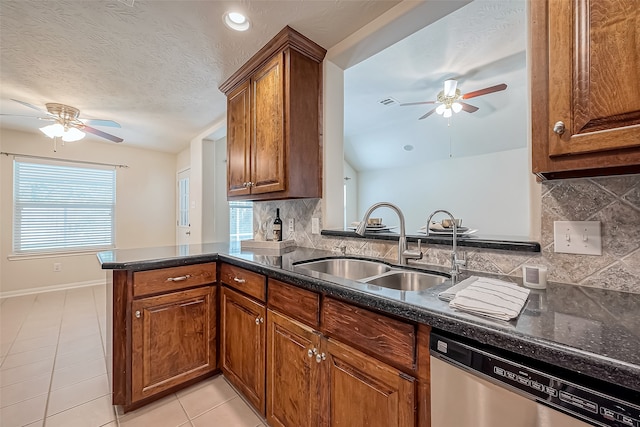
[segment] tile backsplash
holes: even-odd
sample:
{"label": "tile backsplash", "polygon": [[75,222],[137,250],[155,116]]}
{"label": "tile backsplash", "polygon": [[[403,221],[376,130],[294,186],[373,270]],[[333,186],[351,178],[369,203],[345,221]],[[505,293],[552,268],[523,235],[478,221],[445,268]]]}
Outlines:
{"label": "tile backsplash", "polygon": [[[543,265],[548,266],[548,277],[550,281],[631,292],[640,294],[640,175],[619,176],[542,182],[542,219],[541,240],[542,252],[537,254],[461,247],[467,258],[466,270],[520,276],[522,264]],[[263,239],[270,229],[277,207],[283,220],[283,238],[293,238],[298,246],[335,250],[342,246],[346,247],[347,254],[397,259],[397,243],[356,238],[337,238],[311,234],[311,222],[313,217],[319,218],[322,229],[321,199],[298,200],[259,202],[254,203],[254,227],[256,239]],[[590,220],[601,221],[602,237],[602,256],[597,256],[553,253],[553,221],[581,221]],[[425,256],[419,263],[449,266],[449,246],[431,245],[423,249]],[[288,218],[295,218],[295,233],[288,233]]]}

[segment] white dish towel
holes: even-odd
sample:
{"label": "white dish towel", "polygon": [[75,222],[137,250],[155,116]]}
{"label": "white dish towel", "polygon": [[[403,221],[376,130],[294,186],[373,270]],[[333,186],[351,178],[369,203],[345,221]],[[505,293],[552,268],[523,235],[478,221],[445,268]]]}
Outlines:
{"label": "white dish towel", "polygon": [[480,277],[476,276],[471,276],[463,280],[451,287],[439,293],[438,296],[441,299],[445,301],[450,301],[455,297],[458,292],[466,288]]}
{"label": "white dish towel", "polygon": [[454,298],[449,302],[450,307],[463,311],[482,315],[502,320],[510,320],[518,317],[527,300],[530,290],[511,283],[495,279],[479,277],[465,288],[457,292]]}

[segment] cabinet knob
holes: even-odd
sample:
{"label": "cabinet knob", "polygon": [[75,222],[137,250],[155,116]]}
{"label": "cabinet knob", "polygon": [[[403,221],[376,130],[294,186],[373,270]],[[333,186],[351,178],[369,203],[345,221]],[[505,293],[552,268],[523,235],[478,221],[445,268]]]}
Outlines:
{"label": "cabinet knob", "polygon": [[135,313],[135,317],[138,318],[142,317],[141,316],[141,311],[139,310],[138,309]]}
{"label": "cabinet knob", "polygon": [[316,355],[316,362],[319,363],[322,361],[326,360],[326,356],[324,352],[323,353],[317,354]]}
{"label": "cabinet knob", "polygon": [[565,124],[561,121],[559,121],[554,124],[553,131],[558,135],[562,135],[565,131]]}
{"label": "cabinet knob", "polygon": [[315,348],[314,350],[310,349],[308,349],[308,353],[307,353],[309,358],[312,358],[314,354],[314,352]]}
{"label": "cabinet knob", "polygon": [[263,324],[264,322],[264,318],[262,317],[257,317],[255,320],[256,325]]}

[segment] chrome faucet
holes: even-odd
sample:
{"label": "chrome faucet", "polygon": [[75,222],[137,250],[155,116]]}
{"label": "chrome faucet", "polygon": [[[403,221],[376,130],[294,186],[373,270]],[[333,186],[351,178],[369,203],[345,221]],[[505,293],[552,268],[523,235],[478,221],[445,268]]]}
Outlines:
{"label": "chrome faucet", "polygon": [[453,225],[452,245],[451,260],[451,279],[453,284],[457,283],[460,272],[460,266],[466,266],[466,260],[463,251],[461,258],[458,258],[457,249],[457,225],[456,220],[452,214],[448,211],[444,210],[436,210],[428,217],[426,225],[426,234],[428,238],[430,228],[431,220],[434,215],[438,213],[443,213],[449,216]]}
{"label": "chrome faucet", "polygon": [[356,233],[362,236],[364,236],[369,218],[373,211],[380,207],[388,207],[396,212],[400,221],[400,234],[398,246],[398,263],[406,265],[408,259],[422,259],[423,255],[421,251],[421,241],[418,240],[418,251],[411,251],[407,250],[407,244],[405,230],[405,218],[400,208],[393,204],[386,202],[379,202],[371,206],[366,212],[362,220],[356,229]]}

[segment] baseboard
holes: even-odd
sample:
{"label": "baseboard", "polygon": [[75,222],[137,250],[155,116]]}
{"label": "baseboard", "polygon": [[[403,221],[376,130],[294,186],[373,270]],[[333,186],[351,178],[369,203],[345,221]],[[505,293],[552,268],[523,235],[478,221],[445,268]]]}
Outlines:
{"label": "baseboard", "polygon": [[19,296],[41,293],[72,289],[77,288],[93,286],[106,284],[106,280],[95,280],[91,281],[88,281],[71,283],[24,289],[12,291],[0,291],[0,299]]}

